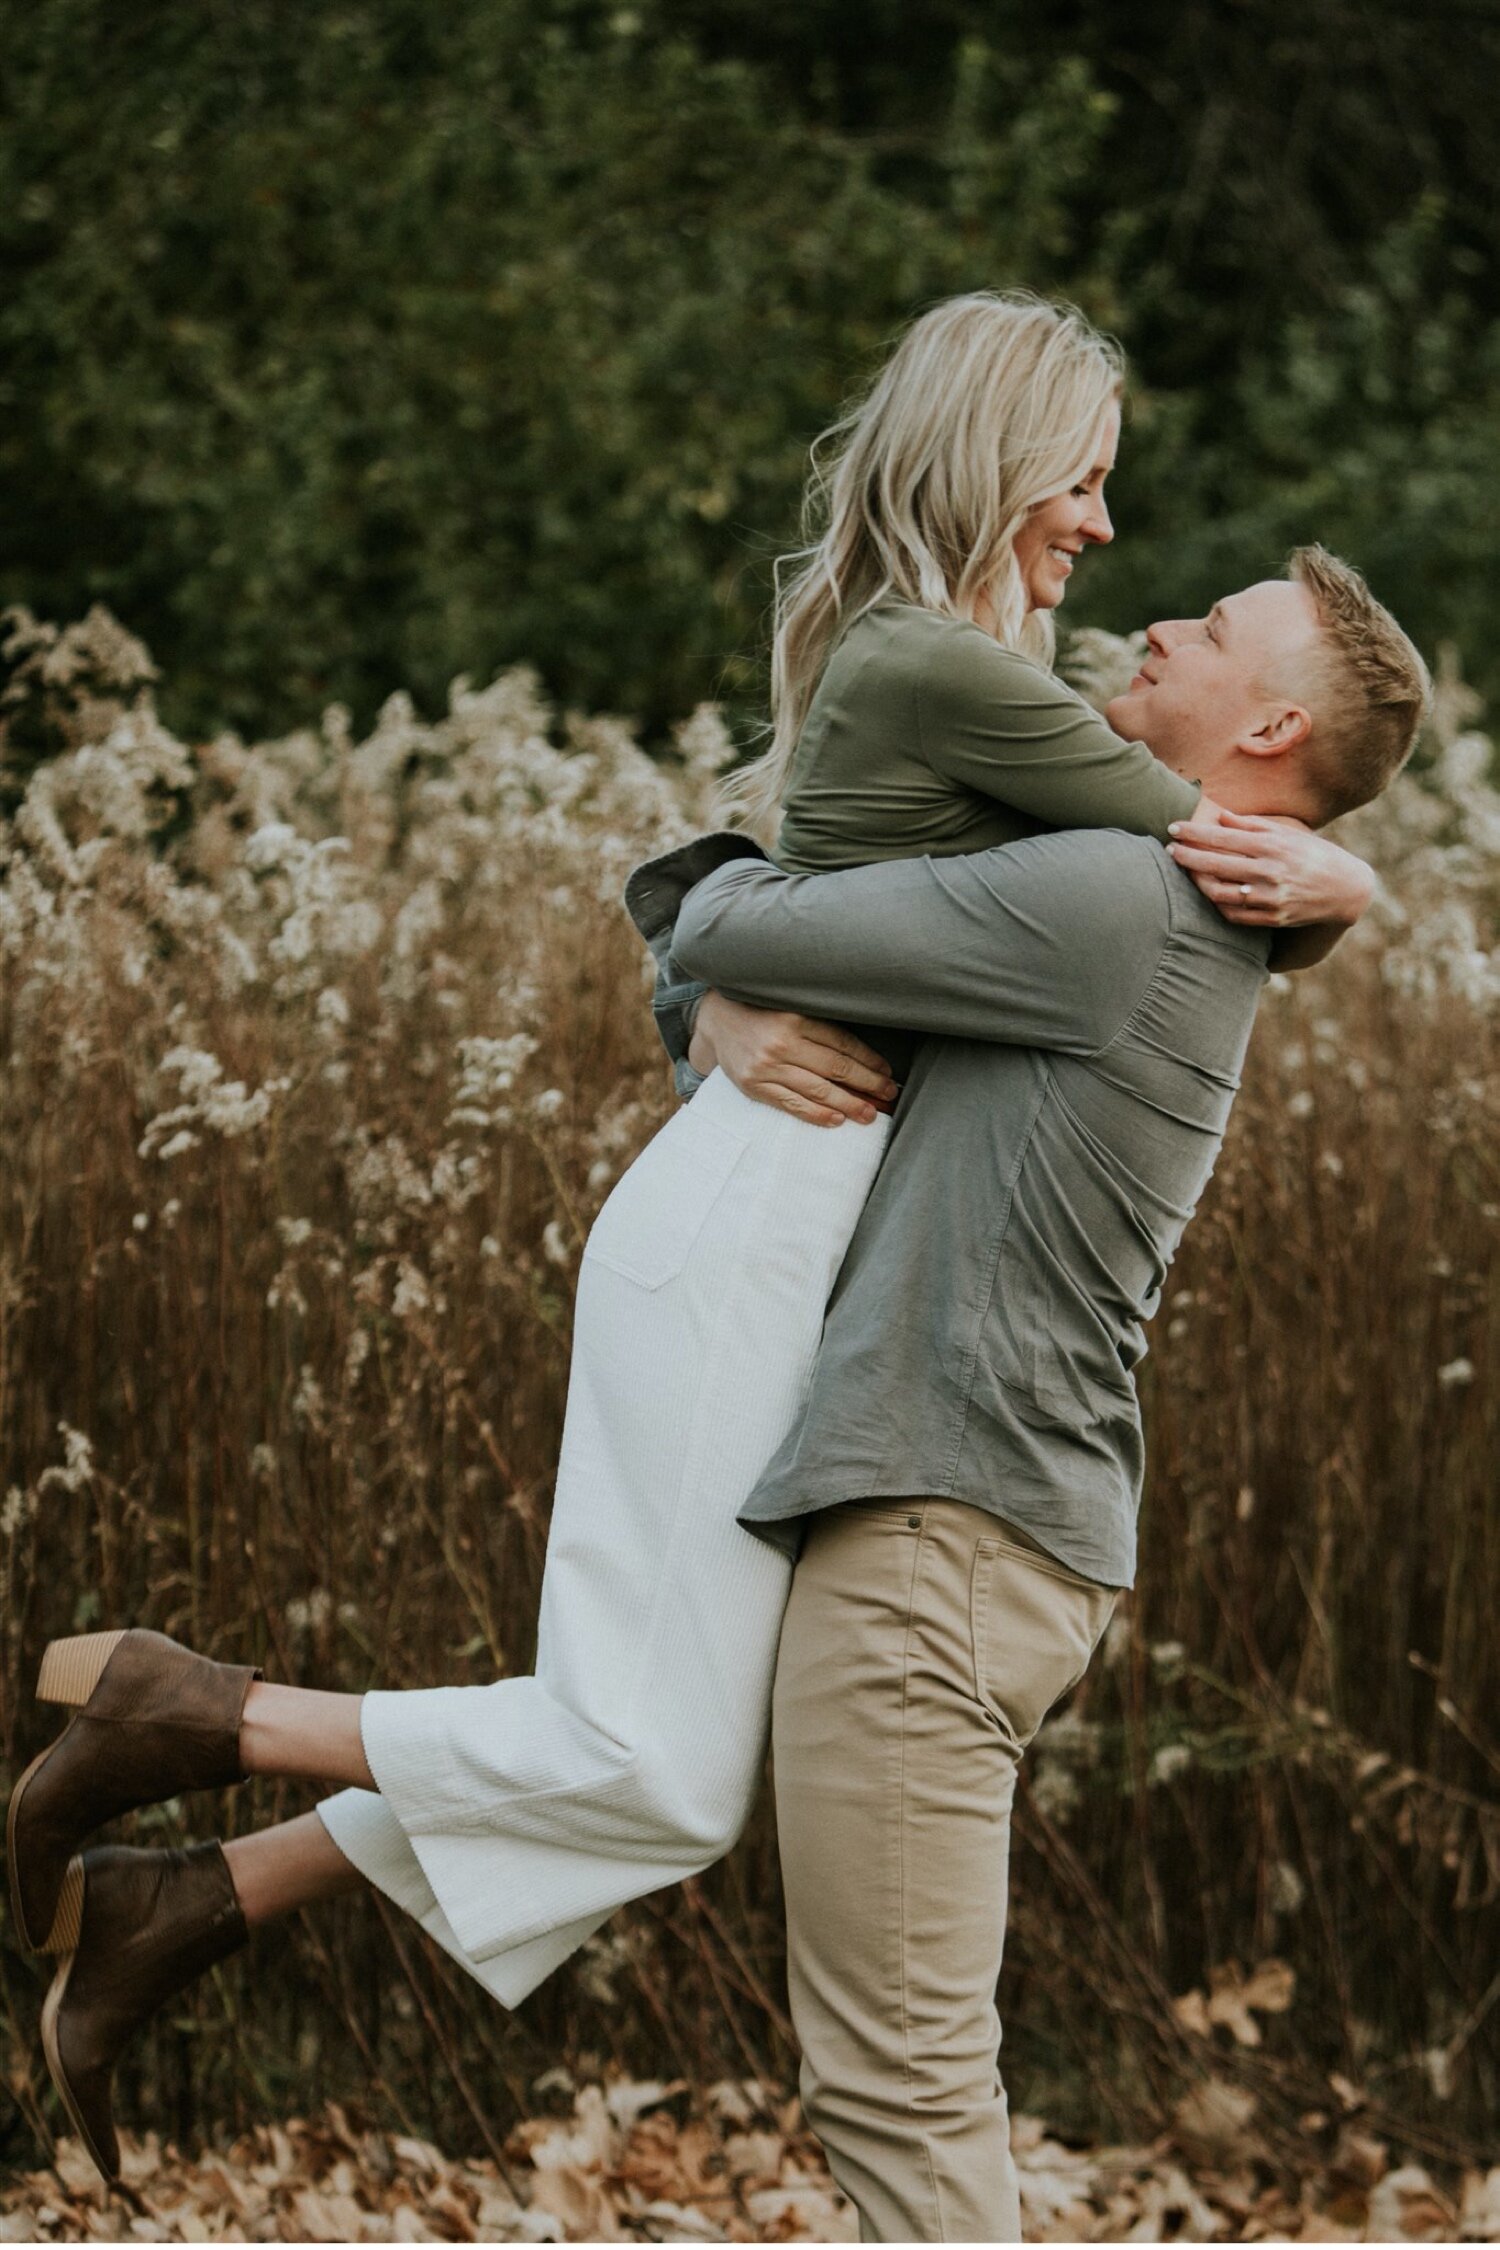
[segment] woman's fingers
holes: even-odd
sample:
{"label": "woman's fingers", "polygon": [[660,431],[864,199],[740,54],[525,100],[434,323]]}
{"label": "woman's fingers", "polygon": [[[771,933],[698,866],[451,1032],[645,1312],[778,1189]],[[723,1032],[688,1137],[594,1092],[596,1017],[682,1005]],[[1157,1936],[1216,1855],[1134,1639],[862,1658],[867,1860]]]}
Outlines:
{"label": "woman's fingers", "polygon": [[826,1128],[839,1127],[846,1121],[836,1110],[815,1103],[784,1088],[757,1092],[756,1097],[807,1123]]}
{"label": "woman's fingers", "polygon": [[789,1012],[762,1010],[722,1000],[713,1017],[716,1060],[733,1082],[749,1097],[811,1123],[833,1127],[850,1120],[866,1125],[892,1104],[899,1091],[882,1056],[851,1032]]}
{"label": "woman's fingers", "polygon": [[839,1083],[878,1102],[893,1099],[899,1090],[884,1059],[855,1035],[834,1026],[802,1018],[782,1018],[764,1049],[765,1074],[773,1077],[790,1068]]}
{"label": "woman's fingers", "polygon": [[1172,857],[1189,850],[1219,860],[1232,858],[1263,863],[1284,861],[1287,855],[1285,835],[1279,837],[1274,830],[1256,833],[1240,830],[1205,830],[1187,826],[1180,830],[1166,847]]}
{"label": "woman's fingers", "polygon": [[1226,919],[1236,923],[1281,925],[1290,918],[1287,902],[1278,892],[1244,890],[1238,883],[1219,883],[1208,877],[1195,878],[1202,892]]}
{"label": "woman's fingers", "polygon": [[1288,816],[1271,816],[1244,813],[1225,809],[1220,812],[1220,825],[1225,828],[1265,834],[1272,833],[1278,828],[1291,827],[1305,831],[1305,823],[1293,820]]}
{"label": "woman's fingers", "polygon": [[1259,858],[1241,853],[1200,850],[1180,844],[1169,847],[1175,860],[1188,871],[1231,882],[1246,881],[1262,885],[1279,874],[1281,862],[1268,856]]}

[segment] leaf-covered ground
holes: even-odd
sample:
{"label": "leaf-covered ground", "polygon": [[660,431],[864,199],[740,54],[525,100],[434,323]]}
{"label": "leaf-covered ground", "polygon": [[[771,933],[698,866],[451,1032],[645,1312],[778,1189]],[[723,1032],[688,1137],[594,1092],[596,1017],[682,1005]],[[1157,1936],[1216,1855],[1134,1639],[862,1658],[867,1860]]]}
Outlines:
{"label": "leaf-covered ground", "polygon": [[[53,2168],[27,2173],[0,2187],[0,2241],[766,2241],[854,2241],[854,2216],[832,2185],[795,2100],[776,2100],[755,2083],[721,2082],[702,2105],[690,2105],[684,2086],[624,2083],[578,2090],[571,2115],[538,2119],[516,2129],[506,2147],[506,2163],[452,2160],[422,2140],[358,2127],[334,2104],[315,2120],[259,2128],[224,2151],[185,2157],[150,2135],[127,2141],[125,2191],[107,2197],[77,2143],[61,2143]],[[1351,2123],[1330,2155],[1313,2153],[1295,2191],[1257,2162],[1232,2095],[1212,2086],[1187,2099],[1172,2130],[1146,2146],[1080,2149],[1064,2146],[1034,2117],[1012,2121],[1029,2241],[1500,2240],[1500,2165],[1441,2185]]]}

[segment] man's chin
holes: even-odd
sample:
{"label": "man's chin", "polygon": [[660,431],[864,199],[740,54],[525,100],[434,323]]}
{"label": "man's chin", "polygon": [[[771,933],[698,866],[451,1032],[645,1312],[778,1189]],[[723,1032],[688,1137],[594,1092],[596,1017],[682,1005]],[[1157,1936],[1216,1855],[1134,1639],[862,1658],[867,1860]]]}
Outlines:
{"label": "man's chin", "polygon": [[1127,690],[1108,702],[1104,707],[1104,717],[1113,731],[1125,740],[1146,740],[1139,696],[1132,690]]}

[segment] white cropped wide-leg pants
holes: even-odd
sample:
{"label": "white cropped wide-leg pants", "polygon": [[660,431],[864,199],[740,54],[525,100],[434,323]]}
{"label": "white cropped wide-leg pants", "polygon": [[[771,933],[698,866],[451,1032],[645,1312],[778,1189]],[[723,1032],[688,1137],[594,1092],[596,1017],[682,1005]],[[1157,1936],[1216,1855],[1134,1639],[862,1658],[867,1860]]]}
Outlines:
{"label": "white cropped wide-leg pants", "polygon": [[889,1121],[820,1129],[746,1099],[717,1071],[659,1133],[615,1187],[592,1230],[581,1266],[564,1432],[542,1588],[536,1673],[479,1686],[368,1693],[362,1705],[363,1744],[380,1793],[348,1789],[318,1807],[331,1837],[350,1860],[507,2006],[516,2004],[624,1902],[703,1870],[732,1846],[749,1813],[764,1765],[778,1636],[792,1569],[786,1557],[736,1524],[736,1513],[802,1408],[820,1338],[824,1309],[889,1134]]}

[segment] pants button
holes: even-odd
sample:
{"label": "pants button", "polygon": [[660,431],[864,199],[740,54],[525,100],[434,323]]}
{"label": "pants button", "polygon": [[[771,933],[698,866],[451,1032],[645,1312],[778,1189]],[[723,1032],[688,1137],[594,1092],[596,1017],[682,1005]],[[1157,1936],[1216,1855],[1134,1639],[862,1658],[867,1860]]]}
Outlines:
{"label": "pants button", "polygon": [[908,1527],[915,1529],[920,1528],[921,1522],[920,1515],[908,1515],[907,1521]]}

